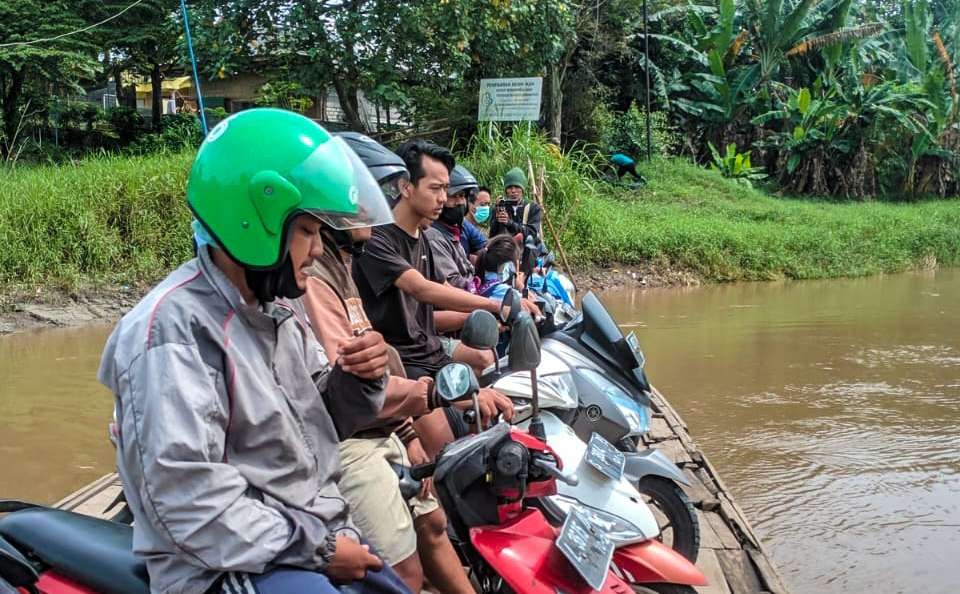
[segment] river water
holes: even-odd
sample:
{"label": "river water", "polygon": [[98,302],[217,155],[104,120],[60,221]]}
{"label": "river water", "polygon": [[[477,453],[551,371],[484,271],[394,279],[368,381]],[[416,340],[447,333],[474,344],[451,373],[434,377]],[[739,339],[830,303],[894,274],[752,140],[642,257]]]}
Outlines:
{"label": "river water", "polygon": [[648,375],[685,419],[692,434],[741,504],[794,593],[960,593],[960,270],[931,273],[821,282],[748,284],[689,289],[603,294],[602,299],[626,329],[634,329],[646,351]]}
{"label": "river water", "polygon": [[[754,525],[795,594],[866,592],[934,594],[960,592],[960,336],[960,269],[930,273],[820,282],[745,284],[686,289],[606,293],[601,297],[625,328],[635,330],[647,354],[649,376],[681,414]],[[94,377],[109,325],[0,336],[0,496],[51,502],[113,470],[113,454],[105,433],[113,402]]]}

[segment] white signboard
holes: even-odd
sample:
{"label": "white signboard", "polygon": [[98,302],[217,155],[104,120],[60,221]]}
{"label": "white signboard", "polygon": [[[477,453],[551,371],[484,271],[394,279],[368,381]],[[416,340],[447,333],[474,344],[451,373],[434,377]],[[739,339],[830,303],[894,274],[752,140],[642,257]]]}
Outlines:
{"label": "white signboard", "polygon": [[542,77],[481,79],[478,115],[478,121],[538,121],[540,117],[542,82]]}

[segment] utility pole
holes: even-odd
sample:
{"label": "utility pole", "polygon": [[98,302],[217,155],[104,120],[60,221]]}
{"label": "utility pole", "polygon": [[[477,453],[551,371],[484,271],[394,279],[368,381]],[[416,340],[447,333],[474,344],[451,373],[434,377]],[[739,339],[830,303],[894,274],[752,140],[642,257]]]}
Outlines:
{"label": "utility pole", "polygon": [[649,41],[648,0],[643,0],[644,45],[645,47],[645,93],[646,115],[646,141],[647,159],[649,162],[652,158],[651,112],[650,83],[650,73],[651,61],[649,55]]}

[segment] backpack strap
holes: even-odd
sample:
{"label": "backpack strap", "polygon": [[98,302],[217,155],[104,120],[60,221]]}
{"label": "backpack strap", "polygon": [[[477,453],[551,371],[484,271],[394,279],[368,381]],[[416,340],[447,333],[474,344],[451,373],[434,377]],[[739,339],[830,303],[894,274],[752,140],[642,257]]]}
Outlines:
{"label": "backpack strap", "polygon": [[529,214],[533,203],[529,202],[525,206],[523,211],[522,222],[523,226],[528,224]]}

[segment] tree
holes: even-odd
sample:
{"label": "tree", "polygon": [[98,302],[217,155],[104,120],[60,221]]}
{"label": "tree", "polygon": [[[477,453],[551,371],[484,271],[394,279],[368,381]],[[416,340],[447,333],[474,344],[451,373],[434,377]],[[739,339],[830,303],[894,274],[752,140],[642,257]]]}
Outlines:
{"label": "tree", "polygon": [[[26,45],[9,45],[0,48],[0,145],[0,157],[6,160],[15,154],[17,142],[22,142],[23,126],[32,114],[47,114],[50,97],[54,92],[81,91],[79,81],[92,77],[97,66],[93,47],[79,37],[72,36],[61,39]],[[19,0],[13,3],[0,3],[0,42],[8,44],[53,37],[81,28],[87,24],[91,3],[62,0]]]}
{"label": "tree", "polygon": [[[120,88],[123,72],[130,70],[149,77],[151,82],[152,125],[155,130],[160,130],[162,111],[162,80],[164,71],[178,56],[176,41],[182,28],[176,8],[176,3],[170,0],[146,0],[124,13],[103,30],[104,43],[115,50],[117,54],[110,67]],[[123,9],[129,3],[112,1],[104,4],[104,12],[115,14]],[[122,95],[122,90],[118,89],[118,97]]]}

